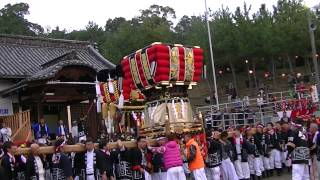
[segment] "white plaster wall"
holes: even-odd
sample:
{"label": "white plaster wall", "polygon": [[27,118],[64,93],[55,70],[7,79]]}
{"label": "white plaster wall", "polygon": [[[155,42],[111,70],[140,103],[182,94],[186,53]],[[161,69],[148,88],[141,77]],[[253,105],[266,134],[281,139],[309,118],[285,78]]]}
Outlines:
{"label": "white plaster wall", "polygon": [[[0,79],[0,91],[4,90],[14,85],[15,84],[11,81],[7,79]],[[9,98],[11,98],[13,103],[18,103],[18,99],[17,95],[12,96]]]}

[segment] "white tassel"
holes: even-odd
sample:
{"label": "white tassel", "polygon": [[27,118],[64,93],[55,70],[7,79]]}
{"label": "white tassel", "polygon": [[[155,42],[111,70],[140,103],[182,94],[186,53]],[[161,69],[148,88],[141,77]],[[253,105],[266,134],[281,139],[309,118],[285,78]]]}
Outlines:
{"label": "white tassel", "polygon": [[96,95],[99,96],[101,95],[100,85],[98,84],[95,85],[96,89]]}
{"label": "white tassel", "polygon": [[122,86],[123,78],[122,77],[118,77],[118,86],[119,88],[117,89],[122,90],[123,89]]}
{"label": "white tassel", "polygon": [[135,112],[132,111],[132,115],[135,121],[137,120],[137,116]]}
{"label": "white tassel", "polygon": [[125,124],[125,116],[124,113],[121,117],[120,126],[121,124],[121,126]]}
{"label": "white tassel", "polygon": [[123,92],[121,89],[121,93],[118,101],[118,108],[121,109],[123,108],[124,104],[124,99]]}
{"label": "white tassel", "polygon": [[184,120],[185,116],[185,104],[183,99],[182,98],[180,99],[181,105],[181,111],[182,117]]}
{"label": "white tassel", "polygon": [[131,134],[135,134],[135,132],[133,128],[130,128],[130,132]]}
{"label": "white tassel", "polygon": [[177,120],[178,118],[178,116],[175,104],[174,100],[172,98],[172,106],[174,115]]}
{"label": "white tassel", "polygon": [[98,98],[101,94],[100,85],[98,81],[96,79],[95,83],[96,93],[96,94]]}
{"label": "white tassel", "polygon": [[110,74],[108,74],[109,76],[108,83],[108,87],[109,93],[113,94],[114,92],[114,88],[111,77],[110,78]]}
{"label": "white tassel", "polygon": [[151,113],[149,117],[152,123],[153,121],[154,123],[154,115],[158,105],[159,105],[159,102],[157,102],[155,106],[156,107],[151,107]]}
{"label": "white tassel", "polygon": [[97,98],[96,104],[97,106],[97,112],[100,113],[101,111],[101,103],[100,98]]}
{"label": "white tassel", "polygon": [[151,63],[151,68],[150,66],[151,71],[151,75],[154,76],[155,74],[156,66],[156,62],[154,61],[152,62]]}
{"label": "white tassel", "polygon": [[108,126],[107,130],[109,134],[111,133],[112,129],[112,121],[111,117],[108,121]]}
{"label": "white tassel", "polygon": [[108,126],[108,118],[104,119],[104,127],[107,128]]}

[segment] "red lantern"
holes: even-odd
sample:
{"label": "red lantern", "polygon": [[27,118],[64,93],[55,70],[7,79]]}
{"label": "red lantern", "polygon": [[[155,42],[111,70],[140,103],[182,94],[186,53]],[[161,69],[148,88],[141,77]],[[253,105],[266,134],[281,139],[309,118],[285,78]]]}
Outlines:
{"label": "red lantern", "polygon": [[[173,45],[154,43],[146,48],[138,51],[129,56],[125,57],[121,62],[125,78],[124,82],[127,87],[130,85],[133,87],[130,89],[138,89],[143,90],[164,82],[183,82],[182,84],[199,81],[201,77],[202,72],[203,60],[203,50],[198,47],[184,47],[180,45]],[[124,93],[126,93],[124,85]]]}

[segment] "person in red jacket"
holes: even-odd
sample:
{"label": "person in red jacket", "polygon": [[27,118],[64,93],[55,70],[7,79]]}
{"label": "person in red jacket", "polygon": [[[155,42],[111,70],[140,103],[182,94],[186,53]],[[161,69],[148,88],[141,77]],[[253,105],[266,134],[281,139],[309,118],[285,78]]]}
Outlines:
{"label": "person in red jacket", "polygon": [[190,134],[185,134],[184,137],[184,139],[186,143],[186,147],[187,153],[186,152],[187,157],[188,165],[191,172],[193,173],[195,180],[207,180],[204,168],[205,167],[204,160],[201,153],[200,148],[200,147],[196,141],[192,138]]}

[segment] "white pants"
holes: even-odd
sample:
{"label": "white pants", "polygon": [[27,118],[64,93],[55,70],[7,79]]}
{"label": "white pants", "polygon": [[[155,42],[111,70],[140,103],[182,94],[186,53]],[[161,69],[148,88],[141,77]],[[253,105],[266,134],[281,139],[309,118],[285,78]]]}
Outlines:
{"label": "white pants", "polygon": [[205,169],[204,168],[200,168],[200,169],[193,170],[192,172],[195,180],[207,180],[205,172]]}
{"label": "white pants", "polygon": [[229,158],[224,160],[223,160],[221,165],[222,179],[223,180],[239,180],[239,178],[236,173],[234,166]]}
{"label": "white pants", "polygon": [[263,172],[265,170],[264,165],[263,159],[264,157],[265,156],[261,155],[259,157],[259,163],[261,172]]}
{"label": "white pants", "polygon": [[186,180],[186,175],[185,177],[184,171],[182,166],[177,166],[179,167],[173,167],[168,169],[167,172],[167,180],[178,180],[176,179],[182,180]]}
{"label": "white pants", "polygon": [[250,172],[249,163],[247,162],[241,162],[241,157],[238,156],[238,161],[237,159],[234,163],[235,170],[237,175],[238,175],[239,179],[249,179],[250,177]]}
{"label": "white pants", "polygon": [[249,167],[250,171],[250,174],[258,176],[261,176],[262,175],[262,171],[260,166],[261,162],[260,164],[260,158],[258,157],[254,157],[254,155],[249,155],[248,158]]}
{"label": "white pants", "polygon": [[319,179],[318,172],[318,163],[316,155],[314,155],[316,154],[312,155],[310,161],[309,160],[310,166],[310,179],[313,180],[317,180]]}
{"label": "white pants", "polygon": [[281,158],[280,151],[276,149],[272,149],[271,151],[270,158],[270,167],[271,169],[280,168],[282,167],[281,160]]}
{"label": "white pants", "polygon": [[152,179],[151,175],[147,172],[145,170],[144,175],[145,179],[143,180],[152,180]]}
{"label": "white pants", "polygon": [[308,164],[292,164],[292,180],[310,180],[309,173],[309,168]]}
{"label": "white pants", "polygon": [[270,164],[270,158],[268,157],[263,157],[263,165],[265,170],[270,170],[271,169]]}
{"label": "white pants", "polygon": [[190,172],[189,168],[188,163],[183,163],[183,169],[185,173],[186,174],[190,174]]}
{"label": "white pants", "polygon": [[166,180],[167,178],[167,173],[165,172],[157,172],[159,173],[154,173],[151,175],[152,179],[153,180]]}
{"label": "white pants", "polygon": [[319,180],[320,180],[320,161],[317,161],[317,166],[318,176]]}
{"label": "white pants", "polygon": [[95,180],[95,176],[93,175],[89,175],[91,176],[86,176],[86,180]]}
{"label": "white pants", "polygon": [[286,167],[290,167],[291,165],[291,160],[289,159],[287,159],[288,151],[284,151],[286,152],[281,152],[281,161],[284,165],[285,164]]}
{"label": "white pants", "polygon": [[213,180],[220,180],[220,175],[221,175],[220,171],[220,167],[218,165],[217,167],[211,168],[207,168],[207,171],[208,179]]}

